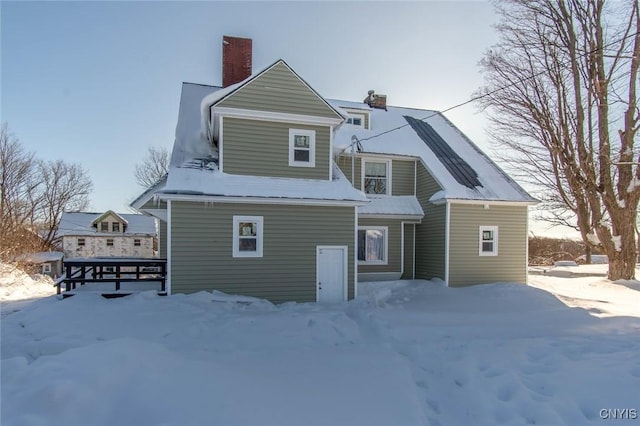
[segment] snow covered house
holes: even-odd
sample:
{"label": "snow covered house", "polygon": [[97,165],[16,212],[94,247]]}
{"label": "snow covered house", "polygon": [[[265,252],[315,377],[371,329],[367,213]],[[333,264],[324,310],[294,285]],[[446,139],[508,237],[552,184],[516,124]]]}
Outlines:
{"label": "snow covered house", "polygon": [[[160,219],[160,255],[168,259],[168,292],[186,293],[214,289],[226,292],[262,297],[275,301],[331,301],[355,298],[358,280],[438,277],[455,286],[487,282],[526,280],[528,205],[536,202],[445,118],[436,112],[386,106],[386,97],[370,93],[363,103],[324,99],[281,59],[259,71],[251,74],[251,40],[225,37],[223,43],[223,87],[183,83],[175,140],[168,176],[134,200],[132,207]],[[397,131],[382,133],[401,125]]]}
{"label": "snow covered house", "polygon": [[119,214],[110,210],[103,213],[75,212],[65,212],[62,216],[56,234],[56,239],[60,240],[65,258],[104,257],[133,257],[150,258],[154,257],[154,241],[157,237],[156,220],[152,217],[139,214]]}

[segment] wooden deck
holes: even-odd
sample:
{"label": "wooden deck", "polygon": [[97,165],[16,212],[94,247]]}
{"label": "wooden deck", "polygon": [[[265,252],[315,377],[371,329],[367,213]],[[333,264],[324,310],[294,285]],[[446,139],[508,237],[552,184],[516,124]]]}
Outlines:
{"label": "wooden deck", "polygon": [[78,287],[90,283],[96,283],[105,284],[105,291],[108,284],[115,285],[115,293],[103,293],[103,296],[125,295],[131,293],[120,293],[122,283],[142,283],[155,282],[160,284],[159,294],[166,294],[166,286],[167,264],[166,259],[132,258],[73,258],[64,260],[63,267],[64,273],[62,277],[56,281],[57,295],[63,292],[62,286],[64,285],[64,292],[70,294]]}

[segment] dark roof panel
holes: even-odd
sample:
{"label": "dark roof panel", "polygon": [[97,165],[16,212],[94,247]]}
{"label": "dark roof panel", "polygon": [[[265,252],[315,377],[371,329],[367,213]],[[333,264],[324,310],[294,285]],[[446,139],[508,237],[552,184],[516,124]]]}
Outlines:
{"label": "dark roof panel", "polygon": [[459,183],[469,188],[482,187],[482,185],[478,179],[478,175],[476,171],[457,154],[447,143],[429,124],[424,121],[405,115],[404,117],[409,124],[455,179]]}

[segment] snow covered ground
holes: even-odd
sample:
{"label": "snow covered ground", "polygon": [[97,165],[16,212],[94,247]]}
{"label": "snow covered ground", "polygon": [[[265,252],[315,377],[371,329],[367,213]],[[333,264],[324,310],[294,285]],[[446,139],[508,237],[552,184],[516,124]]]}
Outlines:
{"label": "snow covered ground", "polygon": [[636,424],[626,419],[640,416],[640,282],[611,283],[602,277],[563,278],[531,275],[531,285],[493,284],[457,289],[444,287],[438,280],[362,284],[358,300],[328,306],[290,303],[275,306],[265,301],[213,293],[159,297],[152,291],[110,300],[86,292],[60,301],[54,296],[29,300],[1,302],[1,425],[13,425],[368,425],[526,425]]}

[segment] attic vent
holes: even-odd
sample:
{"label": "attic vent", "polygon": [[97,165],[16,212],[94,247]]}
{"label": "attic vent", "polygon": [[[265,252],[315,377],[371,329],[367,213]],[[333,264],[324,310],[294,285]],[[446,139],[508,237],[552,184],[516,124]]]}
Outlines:
{"label": "attic vent", "polygon": [[375,108],[382,109],[386,110],[386,95],[375,94],[375,90],[368,90],[368,96],[362,101],[370,106],[370,107]]}
{"label": "attic vent", "polygon": [[456,153],[436,131],[427,122],[408,116],[403,116],[409,124],[455,179],[460,184],[472,189],[476,187],[483,187],[478,178],[477,172]]}

